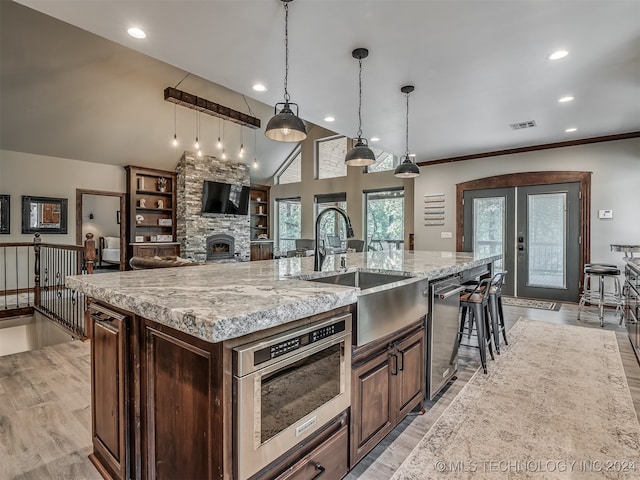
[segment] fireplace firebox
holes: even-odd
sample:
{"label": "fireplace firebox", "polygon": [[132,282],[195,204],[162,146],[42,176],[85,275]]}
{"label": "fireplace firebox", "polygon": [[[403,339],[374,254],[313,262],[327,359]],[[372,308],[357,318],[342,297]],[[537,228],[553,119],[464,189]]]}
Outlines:
{"label": "fireplace firebox", "polygon": [[213,261],[230,259],[234,259],[234,239],[232,236],[224,234],[217,234],[207,237],[206,242],[206,261]]}

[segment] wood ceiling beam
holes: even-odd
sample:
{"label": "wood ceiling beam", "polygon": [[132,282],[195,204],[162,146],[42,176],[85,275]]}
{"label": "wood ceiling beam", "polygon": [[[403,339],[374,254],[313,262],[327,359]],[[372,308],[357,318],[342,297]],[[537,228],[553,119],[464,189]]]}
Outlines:
{"label": "wood ceiling beam", "polygon": [[254,129],[260,128],[261,124],[260,119],[232,109],[203,98],[194,95],[177,89],[172,87],[167,87],[164,91],[164,98],[165,100],[197,111],[242,125]]}

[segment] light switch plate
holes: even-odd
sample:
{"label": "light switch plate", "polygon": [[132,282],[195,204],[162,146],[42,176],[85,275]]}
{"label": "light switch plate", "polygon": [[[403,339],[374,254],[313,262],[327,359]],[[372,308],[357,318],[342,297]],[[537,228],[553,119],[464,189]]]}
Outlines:
{"label": "light switch plate", "polygon": [[598,218],[601,219],[612,219],[613,217],[613,210],[599,210],[598,213]]}
{"label": "light switch plate", "polygon": [[452,237],[452,232],[441,232],[441,239],[451,239]]}

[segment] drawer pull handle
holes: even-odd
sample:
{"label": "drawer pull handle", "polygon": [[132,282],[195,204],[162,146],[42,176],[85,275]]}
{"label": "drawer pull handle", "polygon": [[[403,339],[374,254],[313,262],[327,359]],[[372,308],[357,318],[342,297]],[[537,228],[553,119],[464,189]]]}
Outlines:
{"label": "drawer pull handle", "polygon": [[391,359],[393,359],[392,364],[391,375],[398,375],[398,358],[396,354],[394,353],[390,355]]}
{"label": "drawer pull handle", "polygon": [[401,363],[398,364],[398,369],[399,371],[403,371],[404,369],[404,359],[405,351],[403,350],[399,350],[400,355]]}
{"label": "drawer pull handle", "polygon": [[315,464],[315,470],[316,470],[319,472],[311,479],[314,480],[320,477],[325,471],[325,467],[323,466],[319,463],[319,462]]}

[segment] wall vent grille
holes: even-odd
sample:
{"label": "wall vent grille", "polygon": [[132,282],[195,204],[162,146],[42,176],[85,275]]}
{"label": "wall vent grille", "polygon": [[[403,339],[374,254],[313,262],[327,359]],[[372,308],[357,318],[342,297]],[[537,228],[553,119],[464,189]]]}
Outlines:
{"label": "wall vent grille", "polygon": [[513,130],[517,130],[536,127],[536,122],[532,120],[530,121],[515,123],[510,124],[511,129]]}

